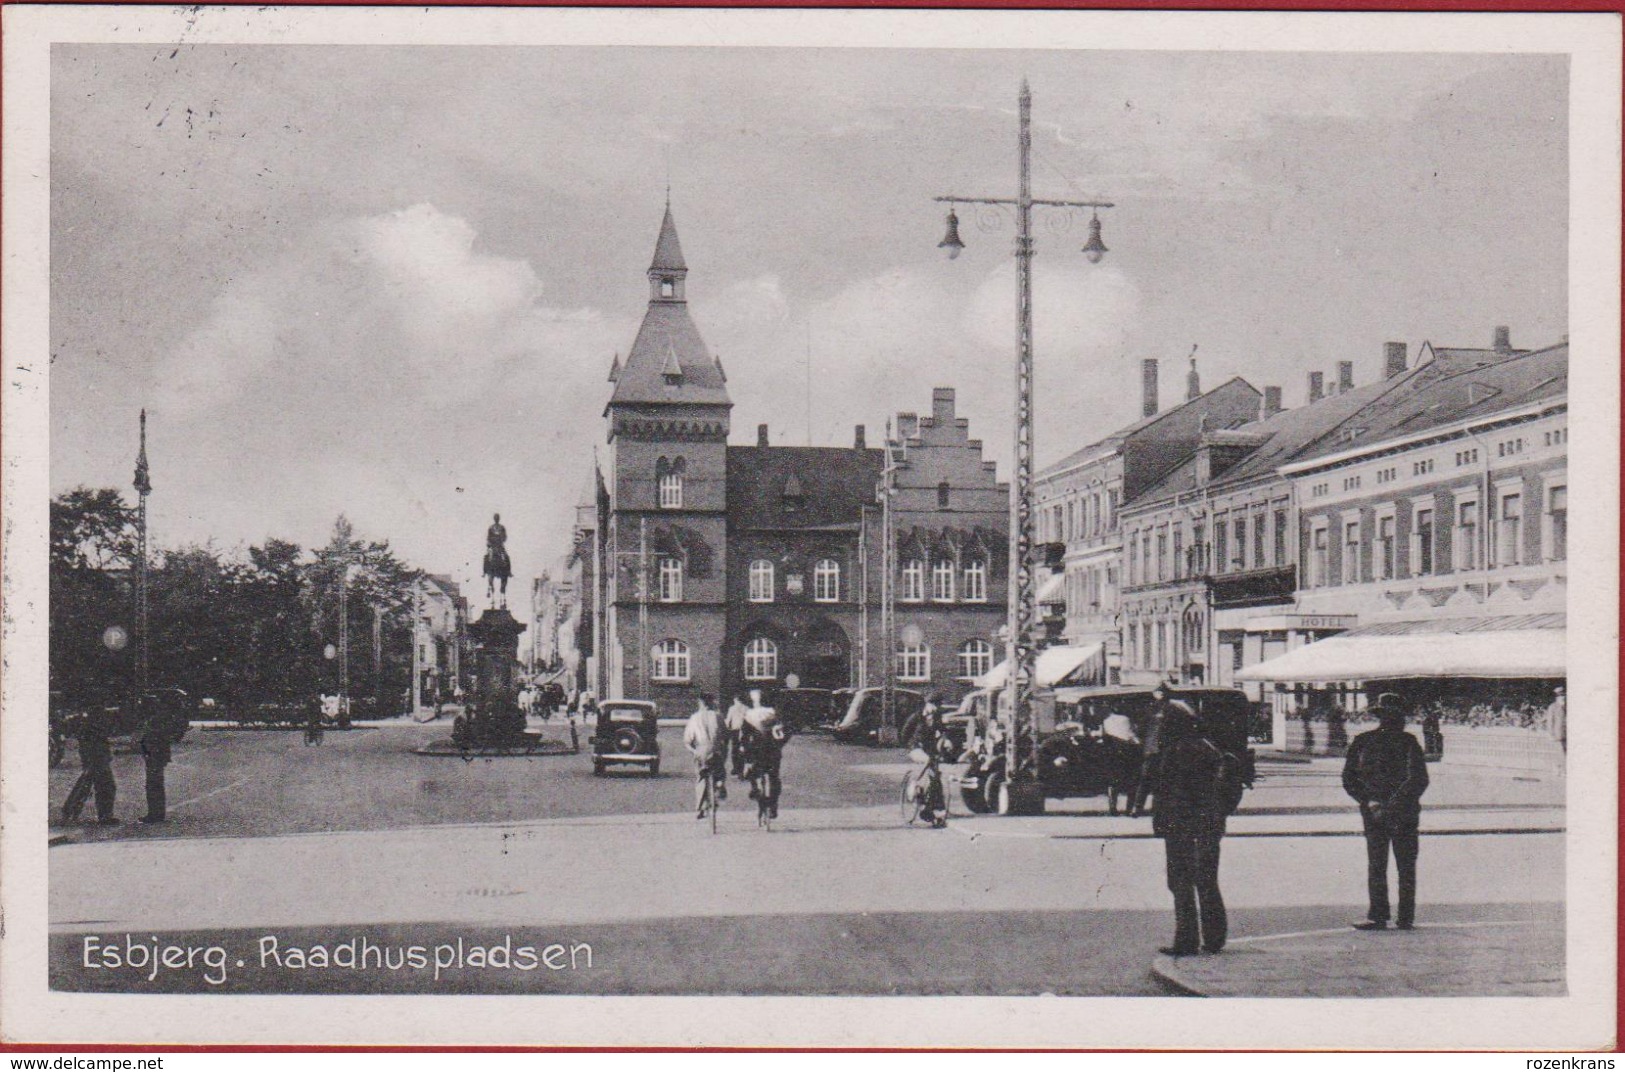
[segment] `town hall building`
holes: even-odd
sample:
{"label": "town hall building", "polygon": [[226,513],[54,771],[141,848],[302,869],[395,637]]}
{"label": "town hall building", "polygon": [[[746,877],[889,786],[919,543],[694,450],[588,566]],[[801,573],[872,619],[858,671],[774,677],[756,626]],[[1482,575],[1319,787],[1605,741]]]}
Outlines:
{"label": "town hall building", "polygon": [[594,480],[599,503],[582,511],[571,562],[591,582],[578,588],[594,671],[581,682],[605,695],[654,699],[668,714],[690,709],[701,692],[724,698],[752,689],[860,687],[881,682],[887,657],[880,630],[883,557],[881,490],[890,450],[895,544],[896,647],[892,652],[900,686],[957,697],[993,665],[995,636],[1006,617],[1009,491],[956,411],[953,389],[935,389],[929,414],[898,413],[891,442],[870,448],[860,424],[849,447],[770,446],[766,424],[759,425],[755,446],[728,445],[733,407],[721,362],[709,352],[689,312],[686,265],[668,204],[648,274],[651,297],[627,358],[611,365],[612,392],[605,408],[608,457]]}

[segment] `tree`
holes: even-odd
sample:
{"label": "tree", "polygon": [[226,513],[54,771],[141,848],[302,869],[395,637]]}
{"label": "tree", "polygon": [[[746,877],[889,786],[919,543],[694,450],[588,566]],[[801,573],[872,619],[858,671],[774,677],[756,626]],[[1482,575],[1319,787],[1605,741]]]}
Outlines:
{"label": "tree", "polygon": [[[116,488],[92,489],[81,486],[54,498],[50,505],[49,590],[49,652],[50,688],[72,704],[117,703],[134,682],[134,598],[131,574],[139,552],[134,513]],[[122,647],[106,645],[115,627],[127,641]]]}

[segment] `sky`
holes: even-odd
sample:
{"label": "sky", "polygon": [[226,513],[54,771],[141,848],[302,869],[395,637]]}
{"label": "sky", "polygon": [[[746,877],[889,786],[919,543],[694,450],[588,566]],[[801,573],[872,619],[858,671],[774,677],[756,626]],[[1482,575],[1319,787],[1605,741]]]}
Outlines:
{"label": "sky", "polygon": [[1193,346],[1205,387],[1239,374],[1302,405],[1307,372],[1354,360],[1359,383],[1379,376],[1384,341],[1484,347],[1502,323],[1520,348],[1553,344],[1567,332],[1567,59],[1541,55],[199,45],[56,45],[51,56],[51,487],[130,486],[140,407],[148,408],[152,539],[162,547],[206,542],[229,554],[273,537],[320,545],[343,512],[364,538],[385,539],[412,565],[472,581],[492,512],[503,513],[518,591],[561,558],[603,434],[608,366],[634,339],[667,189],[687,260],[690,312],[728,372],[735,443],[751,443],[761,422],[779,444],[849,445],[860,422],[875,444],[889,415],[928,410],[933,386],[956,387],[960,412],[1008,477],[1015,315],[1012,219],[963,209],[961,258],[942,257],[943,195],[1013,196],[1016,180],[1016,98],[1023,76],[1032,82],[1034,196],[1115,203],[1101,215],[1109,256],[1096,267],[1081,257],[1087,219],[1048,210],[1035,218],[1036,446],[1043,465],[1138,417],[1140,359],[1161,358],[1163,405],[1180,399]]}

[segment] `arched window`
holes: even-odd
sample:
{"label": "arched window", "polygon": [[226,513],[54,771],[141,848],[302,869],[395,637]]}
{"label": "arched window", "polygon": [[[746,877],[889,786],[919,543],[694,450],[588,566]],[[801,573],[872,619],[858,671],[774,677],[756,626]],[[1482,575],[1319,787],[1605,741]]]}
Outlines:
{"label": "arched window", "polygon": [[679,640],[668,639],[655,646],[652,650],[652,680],[662,682],[680,682],[690,680],[690,659],[688,646]]}
{"label": "arched window", "polygon": [[939,508],[948,508],[950,504],[951,489],[950,484],[946,481],[938,483],[937,490],[937,504]]}
{"label": "arched window", "polygon": [[976,558],[965,563],[963,573],[963,599],[970,602],[985,602],[987,598],[987,565],[984,559]]}
{"label": "arched window", "polygon": [[940,602],[953,602],[955,591],[955,567],[951,560],[941,559],[933,562],[932,577],[932,600]]}
{"label": "arched window", "polygon": [[777,659],[778,653],[776,644],[771,640],[764,637],[758,637],[748,642],[744,649],[744,678],[750,681],[764,681],[775,680],[778,675]]}
{"label": "arched window", "polygon": [[915,558],[904,563],[901,576],[901,588],[898,594],[898,599],[908,602],[922,602],[925,597],[925,574],[924,563]]}
{"label": "arched window", "polygon": [[835,559],[822,559],[816,563],[814,570],[814,598],[816,602],[838,602],[840,597],[840,565]]}
{"label": "arched window", "polygon": [[670,556],[658,558],[658,599],[662,602],[680,602],[683,598],[683,561],[679,558]]}
{"label": "arched window", "polygon": [[990,642],[982,639],[972,639],[960,646],[958,653],[958,678],[968,680],[987,674],[992,668],[992,646]]}
{"label": "arched window", "polygon": [[899,680],[910,682],[922,682],[930,680],[930,647],[922,642],[914,645],[902,643],[897,651],[896,662],[896,672]]}
{"label": "arched window", "polygon": [[775,572],[773,563],[768,560],[760,559],[752,562],[749,568],[749,590],[748,597],[751,602],[770,602],[774,601],[775,585]]}
{"label": "arched window", "polygon": [[1205,648],[1205,631],[1203,627],[1203,615],[1197,607],[1192,606],[1187,608],[1183,616],[1184,645],[1185,651],[1189,654],[1201,654]]}
{"label": "arched window", "polygon": [[683,479],[680,473],[671,472],[662,476],[659,481],[659,506],[664,509],[670,509],[681,508],[683,504]]}

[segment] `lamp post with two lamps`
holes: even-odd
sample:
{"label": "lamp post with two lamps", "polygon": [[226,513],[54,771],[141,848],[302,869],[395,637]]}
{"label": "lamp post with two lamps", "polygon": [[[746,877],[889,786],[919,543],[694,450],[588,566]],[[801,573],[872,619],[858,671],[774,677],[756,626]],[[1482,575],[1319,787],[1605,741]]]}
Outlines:
{"label": "lamp post with two lamps", "polygon": [[1000,813],[1035,813],[1043,810],[1044,797],[1036,776],[1037,744],[1031,713],[1037,655],[1034,632],[1037,615],[1033,549],[1035,545],[1033,478],[1033,356],[1031,262],[1035,252],[1031,228],[1033,207],[1059,207],[1069,211],[1090,209],[1089,236],[1081,251],[1091,263],[1099,263],[1107,251],[1102,238],[1098,210],[1114,207],[1111,202],[1037,199],[1031,195],[1031,91],[1024,78],[1019,97],[1019,178],[1016,198],[941,196],[933,200],[948,203],[947,232],[939,246],[954,260],[965,247],[958,233],[957,204],[1013,207],[1016,219],[1017,337],[1015,372],[1014,473],[1011,502],[1008,595],[1008,706],[1005,710],[1006,778],[997,803]]}

